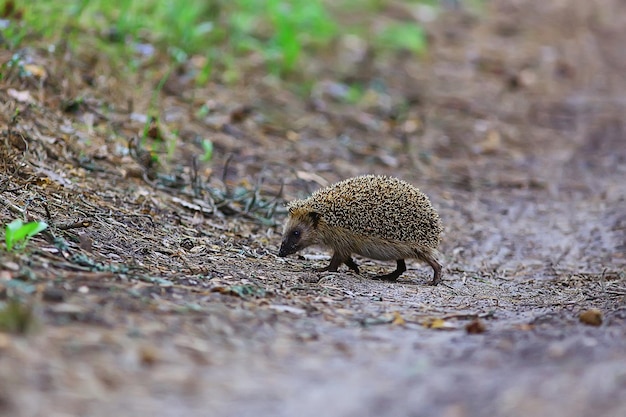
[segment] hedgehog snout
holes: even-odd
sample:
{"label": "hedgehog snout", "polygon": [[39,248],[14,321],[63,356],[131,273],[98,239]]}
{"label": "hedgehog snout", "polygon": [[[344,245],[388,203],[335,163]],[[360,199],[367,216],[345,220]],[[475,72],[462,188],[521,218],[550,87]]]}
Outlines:
{"label": "hedgehog snout", "polygon": [[295,253],[298,249],[297,244],[296,242],[290,242],[289,239],[285,238],[282,242],[279,251],[278,256],[280,257],[284,257],[291,254]]}
{"label": "hedgehog snout", "polygon": [[303,242],[303,231],[301,227],[292,227],[287,229],[283,235],[281,246],[279,252],[279,256],[282,257],[295,253],[304,247],[302,244]]}

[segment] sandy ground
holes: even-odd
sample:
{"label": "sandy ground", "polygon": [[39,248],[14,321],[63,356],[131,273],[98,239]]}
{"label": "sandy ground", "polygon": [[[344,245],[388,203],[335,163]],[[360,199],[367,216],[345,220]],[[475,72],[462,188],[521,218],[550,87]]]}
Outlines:
{"label": "sandy ground", "polygon": [[[442,417],[519,416],[616,417],[626,415],[626,166],[624,17],[617,0],[596,6],[581,2],[498,1],[479,15],[451,10],[427,26],[432,45],[427,58],[384,57],[347,66],[343,71],[365,82],[375,78],[386,85],[385,92],[372,91],[358,107],[335,98],[336,79],[321,79],[309,101],[261,81],[237,90],[215,84],[192,93],[176,78],[162,97],[163,130],[179,129],[181,140],[172,157],[156,168],[147,163],[140,144],[129,154],[127,144],[144,126],[123,107],[125,96],[108,97],[103,85],[87,86],[71,76],[64,90],[55,58],[35,51],[33,57],[49,65],[50,78],[43,85],[14,76],[3,77],[0,89],[3,132],[0,218],[3,224],[21,215],[50,222],[51,228],[16,253],[0,252],[2,300],[19,299],[28,332],[0,332],[0,410],[6,416],[437,416]],[[361,173],[393,174],[413,183],[430,196],[446,227],[440,251],[445,270],[443,283],[431,288],[429,266],[409,260],[408,270],[396,284],[370,278],[395,265],[358,258],[362,272],[313,273],[330,258],[325,250],[312,247],[299,257],[277,258],[285,201],[303,196],[324,184]],[[216,159],[195,169],[190,159],[200,152],[196,134],[214,141]],[[61,112],[59,102],[80,92],[89,97],[76,112]],[[197,106],[210,100],[216,111],[198,118]],[[597,327],[579,315],[590,311],[603,319]],[[251,116],[238,117],[247,104],[253,108]],[[146,103],[129,91],[139,110]],[[30,101],[14,92],[29,92]]]}

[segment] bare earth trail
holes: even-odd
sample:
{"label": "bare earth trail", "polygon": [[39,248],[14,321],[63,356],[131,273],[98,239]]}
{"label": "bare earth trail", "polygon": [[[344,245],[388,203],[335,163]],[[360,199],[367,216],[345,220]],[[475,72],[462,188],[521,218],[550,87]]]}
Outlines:
{"label": "bare earth trail", "polygon": [[[265,86],[236,93],[215,85],[196,94],[221,103],[233,103],[215,111],[225,118],[238,103],[252,102],[259,117],[215,127],[215,120],[194,120],[193,111],[177,120],[176,112],[192,107],[185,95],[164,97],[163,111],[180,124],[181,135],[200,132],[214,140],[217,156],[207,183],[221,185],[221,169],[231,189],[248,189],[263,175],[262,198],[272,199],[284,183],[284,200],[303,196],[323,183],[363,173],[391,174],[409,181],[428,194],[444,223],[442,284],[430,287],[431,268],[408,260],[408,270],[396,284],[369,279],[396,265],[359,258],[361,276],[340,267],[339,273],[314,273],[313,268],[327,264],[328,254],[313,247],[301,257],[277,258],[283,212],[275,215],[276,225],[256,220],[237,204],[217,210],[206,193],[196,198],[191,190],[190,156],[199,151],[191,140],[181,145],[169,165],[188,185],[179,187],[153,176],[104,131],[113,123],[118,132],[139,132],[143,126],[121,111],[94,123],[100,115],[89,106],[76,114],[63,114],[40,87],[8,78],[0,89],[4,137],[0,215],[3,225],[27,206],[29,216],[51,220],[50,234],[31,240],[26,252],[0,255],[2,297],[17,295],[31,305],[38,324],[27,336],[0,332],[0,415],[21,416],[427,416],[450,417],[515,416],[626,417],[626,83],[621,69],[626,57],[610,46],[623,45],[625,26],[608,1],[600,16],[585,2],[570,1],[568,7],[529,1],[526,8],[499,1],[485,18],[474,20],[450,13],[429,27],[434,42],[428,62],[403,62],[385,67],[391,95],[419,96],[399,120],[392,121],[384,104],[356,108],[322,96],[313,106],[286,92],[268,92]],[[579,314],[591,309],[600,309],[603,319],[599,327],[580,322]],[[32,92],[35,104],[18,101],[9,88]],[[73,229],[61,226],[86,219],[90,226]]]}

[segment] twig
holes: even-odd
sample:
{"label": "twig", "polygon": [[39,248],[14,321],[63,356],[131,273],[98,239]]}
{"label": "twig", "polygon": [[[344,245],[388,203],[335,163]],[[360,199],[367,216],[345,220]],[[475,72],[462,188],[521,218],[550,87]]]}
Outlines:
{"label": "twig", "polygon": [[7,200],[3,200],[4,204],[13,212],[18,215],[23,216],[25,215],[25,210],[19,207],[11,202]]}
{"label": "twig", "polygon": [[233,158],[233,153],[229,154],[224,164],[224,166],[221,180],[224,186],[225,192],[225,198],[229,199],[230,195],[230,190],[226,182],[226,179],[228,167]]}
{"label": "twig", "polygon": [[448,315],[443,317],[443,320],[457,319],[460,320],[469,320],[479,318],[488,318],[493,317],[495,313],[492,311],[485,313],[474,313],[458,314],[454,314]]}
{"label": "twig", "polygon": [[88,220],[82,220],[84,221],[80,221],[71,223],[60,224],[56,226],[59,230],[66,230],[80,228],[84,228],[89,227],[92,225],[92,221]]}

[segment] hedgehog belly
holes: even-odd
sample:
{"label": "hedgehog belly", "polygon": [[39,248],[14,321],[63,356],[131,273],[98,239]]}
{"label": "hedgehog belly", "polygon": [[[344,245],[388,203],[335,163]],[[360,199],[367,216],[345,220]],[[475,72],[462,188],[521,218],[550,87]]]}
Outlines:
{"label": "hedgehog belly", "polygon": [[358,239],[359,244],[354,247],[354,253],[371,259],[382,260],[394,260],[410,258],[415,258],[417,252],[413,245],[408,243],[388,241],[384,239],[374,237],[370,237],[366,239]]}

